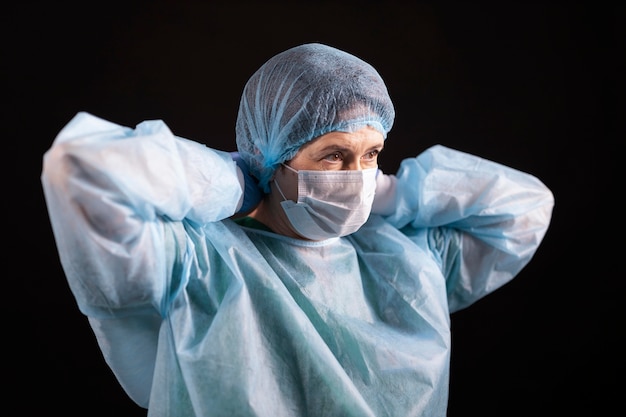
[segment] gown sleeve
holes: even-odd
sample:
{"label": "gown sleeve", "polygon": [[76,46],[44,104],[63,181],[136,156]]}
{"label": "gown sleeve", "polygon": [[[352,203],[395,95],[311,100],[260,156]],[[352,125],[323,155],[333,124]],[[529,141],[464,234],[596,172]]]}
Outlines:
{"label": "gown sleeve", "polygon": [[551,219],[554,200],[552,192],[536,177],[498,163],[436,144],[416,157],[403,160],[395,177],[395,201],[393,213],[385,217],[389,222],[410,236],[427,229],[429,246],[440,262],[445,276],[449,307],[451,312],[464,308],[508,282],[529,262],[537,250],[548,228]]}
{"label": "gown sleeve", "polygon": [[199,143],[175,136],[162,121],[144,121],[132,130],[81,111],[60,132],[44,156],[41,179],[52,228],[63,269],[80,311],[88,317],[106,360],[129,395],[140,405],[147,406],[161,320],[167,313],[168,304],[183,279],[177,268],[180,260],[193,251],[193,245],[186,235],[189,228],[201,229],[203,224],[224,219],[235,212],[242,196],[242,190],[235,165],[229,153],[211,149]]}

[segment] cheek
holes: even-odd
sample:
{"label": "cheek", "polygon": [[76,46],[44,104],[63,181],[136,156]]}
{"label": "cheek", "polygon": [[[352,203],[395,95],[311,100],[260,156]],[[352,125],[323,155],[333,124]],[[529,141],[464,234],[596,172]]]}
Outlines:
{"label": "cheek", "polygon": [[[284,168],[277,171],[275,175],[275,179],[279,186],[284,196],[287,200],[291,200],[297,203],[298,191],[298,183],[297,174],[290,172]],[[276,191],[282,199],[277,189]]]}

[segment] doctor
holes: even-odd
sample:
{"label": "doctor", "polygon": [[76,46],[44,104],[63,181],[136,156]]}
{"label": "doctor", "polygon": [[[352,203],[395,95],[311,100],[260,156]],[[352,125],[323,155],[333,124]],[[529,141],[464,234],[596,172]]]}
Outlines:
{"label": "doctor", "polygon": [[236,126],[237,153],[224,152],[174,135],[163,121],[146,121],[131,129],[80,111],[63,129],[44,158],[42,182],[60,259],[79,308],[89,319],[105,359],[129,396],[151,416],[288,416],[445,416],[448,398],[451,335],[449,314],[466,307],[513,279],[533,258],[549,226],[554,201],[552,193],[537,177],[439,144],[404,160],[392,176],[379,170],[377,161],[393,124],[395,111],[383,80],[372,66],[348,53],[323,44],[303,44],[273,56],[254,73],[243,90]]}

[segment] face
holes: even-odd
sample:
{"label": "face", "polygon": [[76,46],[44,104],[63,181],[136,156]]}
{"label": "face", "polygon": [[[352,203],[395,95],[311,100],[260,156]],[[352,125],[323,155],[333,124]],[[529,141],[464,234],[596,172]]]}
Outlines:
{"label": "face", "polygon": [[[311,141],[301,147],[295,157],[284,163],[296,170],[360,170],[378,167],[378,157],[384,146],[384,139],[382,134],[376,129],[369,127],[365,127],[353,132],[330,132]],[[283,166],[276,170],[275,176],[286,198],[295,201],[297,200],[297,175]]]}
{"label": "face", "polygon": [[377,167],[378,156],[384,146],[384,139],[382,134],[374,128],[366,127],[351,133],[341,132],[330,132],[315,139],[302,146],[294,158],[290,159],[286,164],[297,170],[359,170]]}

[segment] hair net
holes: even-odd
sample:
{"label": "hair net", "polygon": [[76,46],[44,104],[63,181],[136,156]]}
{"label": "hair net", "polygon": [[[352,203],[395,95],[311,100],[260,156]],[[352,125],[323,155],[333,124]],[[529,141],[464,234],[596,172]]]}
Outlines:
{"label": "hair net", "polygon": [[240,104],[236,125],[236,138],[238,151],[263,190],[269,192],[269,182],[277,166],[293,157],[302,145],[322,135],[333,131],[352,132],[367,125],[376,128],[386,137],[392,126],[395,114],[386,86],[377,71],[368,63],[348,53],[326,45],[314,43],[294,47],[272,57],[255,72],[245,85]]}

